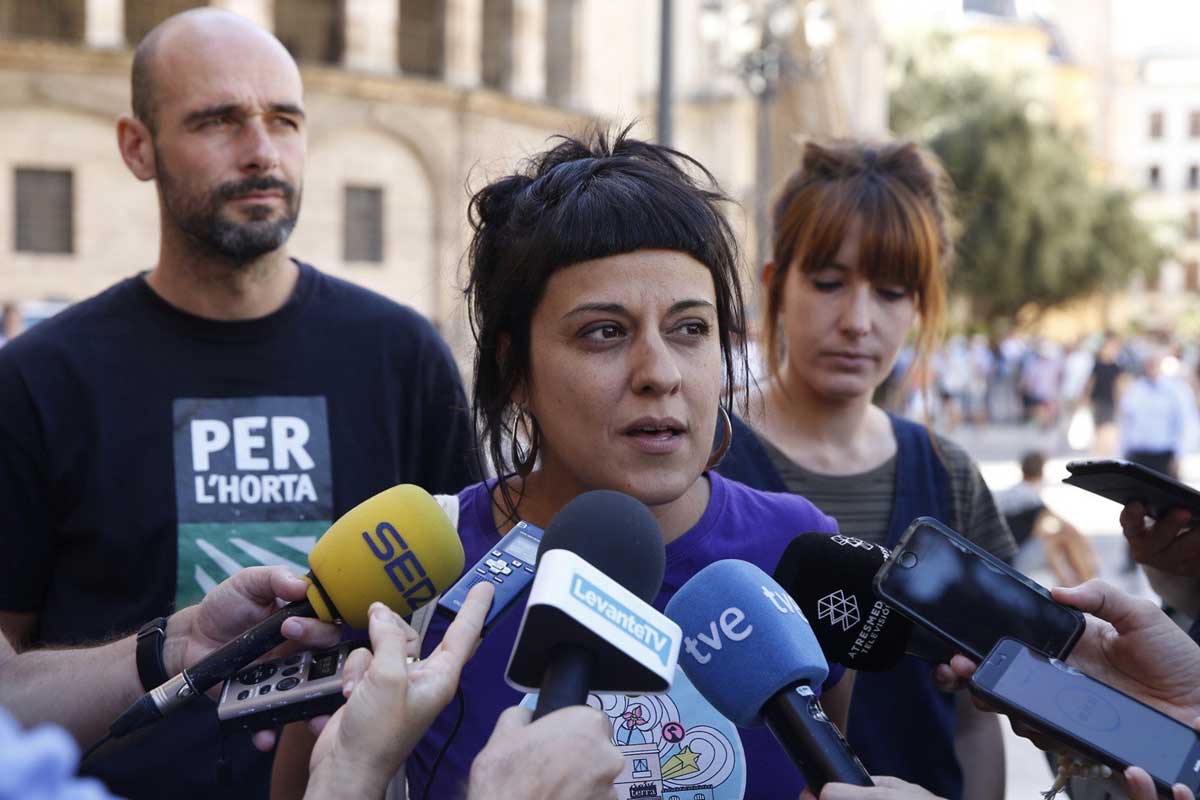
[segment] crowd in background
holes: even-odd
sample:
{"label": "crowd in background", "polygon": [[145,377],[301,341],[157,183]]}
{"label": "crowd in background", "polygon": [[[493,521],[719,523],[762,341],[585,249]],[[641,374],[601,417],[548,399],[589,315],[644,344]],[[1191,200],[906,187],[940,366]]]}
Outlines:
{"label": "crowd in background", "polygon": [[1183,452],[1195,449],[1200,428],[1196,399],[1200,380],[1200,340],[1183,340],[1166,333],[1124,335],[1098,333],[1083,337],[1071,346],[1033,336],[1011,335],[994,340],[980,334],[971,336],[955,335],[933,354],[927,375],[908,375],[913,349],[905,347],[879,400],[888,407],[911,418],[930,420],[943,429],[971,426],[1024,424],[1059,433],[1073,450],[1090,450],[1099,455],[1117,455],[1121,450],[1116,424],[1125,389],[1147,373],[1148,363],[1157,369],[1157,376],[1178,395],[1185,414]]}

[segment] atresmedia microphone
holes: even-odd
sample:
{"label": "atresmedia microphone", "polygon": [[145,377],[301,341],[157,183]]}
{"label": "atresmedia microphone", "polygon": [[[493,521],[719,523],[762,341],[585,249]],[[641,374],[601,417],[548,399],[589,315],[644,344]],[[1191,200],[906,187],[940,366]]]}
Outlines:
{"label": "atresmedia microphone", "polygon": [[516,689],[539,692],[534,720],[562,707],[585,704],[589,692],[600,691],[636,694],[662,693],[670,689],[678,658],[681,637],[678,626],[650,605],[661,587],[665,566],[665,548],[658,523],[642,502],[616,491],[594,491],[580,495],[567,504],[547,526],[539,548],[536,573],[506,674],[506,681]]}
{"label": "atresmedia microphone", "polygon": [[367,628],[370,603],[380,600],[403,617],[430,601],[461,574],[465,557],[457,532],[434,498],[418,486],[405,484],[390,488],[362,502],[342,516],[322,535],[309,555],[310,572],[304,577],[311,585],[304,600],[293,602],[139,699],[109,729],[115,739],[157,721],[220,682],[285,640],[279,629],[289,617],[315,617],[328,622],[345,622],[356,628]]}
{"label": "atresmedia microphone", "polygon": [[888,548],[853,537],[823,533],[805,533],[798,536],[788,545],[774,573],[774,578],[795,600],[807,617],[827,658],[852,669],[870,672],[891,670],[907,654],[936,664],[948,662],[955,651],[912,622],[878,598],[873,590],[873,577],[890,556]]}
{"label": "atresmedia microphone", "polygon": [[829,781],[869,787],[874,784],[849,745],[821,707],[815,693],[829,673],[826,659],[805,617],[791,597],[761,569],[744,561],[722,560],[705,567],[680,588],[667,605],[665,613],[683,629],[685,653],[680,657],[680,666],[704,698],[722,714],[742,728],[766,724],[801,771],[815,795]]}

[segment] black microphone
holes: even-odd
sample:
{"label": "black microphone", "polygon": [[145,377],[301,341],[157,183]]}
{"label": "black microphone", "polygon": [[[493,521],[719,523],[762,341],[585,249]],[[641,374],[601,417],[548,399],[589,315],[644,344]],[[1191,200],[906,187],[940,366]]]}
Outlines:
{"label": "black microphone", "polygon": [[521,690],[539,692],[533,720],[557,709],[586,703],[588,692],[647,693],[667,691],[673,678],[680,641],[678,627],[649,604],[661,588],[665,567],[665,548],[659,525],[647,507],[630,496],[615,491],[593,491],[575,497],[549,522],[540,544],[535,577],[506,674],[508,683]]}
{"label": "black microphone", "polygon": [[812,532],[799,535],[787,547],[772,576],[792,597],[807,616],[827,658],[852,669],[870,672],[889,671],[907,654],[935,664],[948,662],[955,650],[922,629],[876,596],[872,579],[891,554],[887,547],[844,535]]}

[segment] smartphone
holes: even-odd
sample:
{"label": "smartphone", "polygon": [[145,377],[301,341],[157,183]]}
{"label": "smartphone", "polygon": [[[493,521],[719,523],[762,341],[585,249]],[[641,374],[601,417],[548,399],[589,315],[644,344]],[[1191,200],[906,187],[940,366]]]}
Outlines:
{"label": "smartphone", "polygon": [[533,581],[538,552],[543,534],[542,529],[522,520],[516,525],[448,590],[442,594],[436,606],[437,613],[452,619],[460,611],[468,592],[477,582],[491,582],[494,586],[494,597],[482,628],[482,635],[487,632],[526,597]]}
{"label": "smartphone", "polygon": [[342,642],[336,647],[320,651],[307,651],[256,664],[246,668],[227,680],[223,687],[218,703],[218,718],[221,729],[226,732],[252,732],[331,713],[344,703],[342,672],[348,655],[356,648],[369,645],[368,640]]}
{"label": "smartphone", "polygon": [[873,579],[876,594],[907,617],[944,640],[947,644],[978,662],[1004,637],[1015,638],[1048,655],[1065,658],[1084,630],[1084,614],[1053,600],[1048,590],[932,517],[920,517],[912,522]]}
{"label": "smartphone", "polygon": [[1136,463],[1118,459],[1082,460],[1069,462],[1066,467],[1070,475],[1063,481],[1124,505],[1134,501],[1142,501],[1150,517],[1160,518],[1176,508],[1187,509],[1191,514],[1190,525],[1200,523],[1200,492],[1168,476]]}
{"label": "smartphone", "polygon": [[1200,738],[1191,728],[1056,659],[1045,656],[1012,639],[1002,639],[981,664],[970,681],[971,692],[1012,717],[1023,720],[1095,760],[1121,771],[1130,766],[1139,766],[1151,774],[1161,793],[1170,798],[1172,784],[1183,783],[1194,793],[1200,792]]}

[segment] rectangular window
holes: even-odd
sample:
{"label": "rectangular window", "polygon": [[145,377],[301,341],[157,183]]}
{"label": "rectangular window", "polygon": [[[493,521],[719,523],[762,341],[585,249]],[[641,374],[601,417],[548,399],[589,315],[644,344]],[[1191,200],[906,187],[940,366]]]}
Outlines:
{"label": "rectangular window", "polygon": [[383,189],[378,187],[346,186],[344,195],[343,256],[346,262],[383,263]]}
{"label": "rectangular window", "polygon": [[1189,137],[1194,139],[1196,138],[1200,138],[1200,110],[1192,110],[1189,115]]}
{"label": "rectangular window", "polygon": [[1194,260],[1185,263],[1185,289],[1190,292],[1195,292],[1200,291],[1200,263]]}
{"label": "rectangular window", "polygon": [[1194,190],[1200,188],[1200,165],[1193,164],[1189,166],[1187,176],[1187,188]]}
{"label": "rectangular window", "polygon": [[1194,209],[1188,211],[1185,229],[1186,238],[1190,240],[1195,240],[1200,239],[1200,212]]}
{"label": "rectangular window", "polygon": [[1148,168],[1147,179],[1148,189],[1156,190],[1161,188],[1161,171],[1159,165],[1152,165]]}
{"label": "rectangular window", "polygon": [[1156,140],[1164,138],[1164,112],[1160,111],[1155,111],[1150,113],[1149,120],[1149,137]]}
{"label": "rectangular window", "polygon": [[74,252],[73,225],[73,176],[70,170],[57,170],[18,168],[14,171],[16,250],[21,252],[69,254]]}

